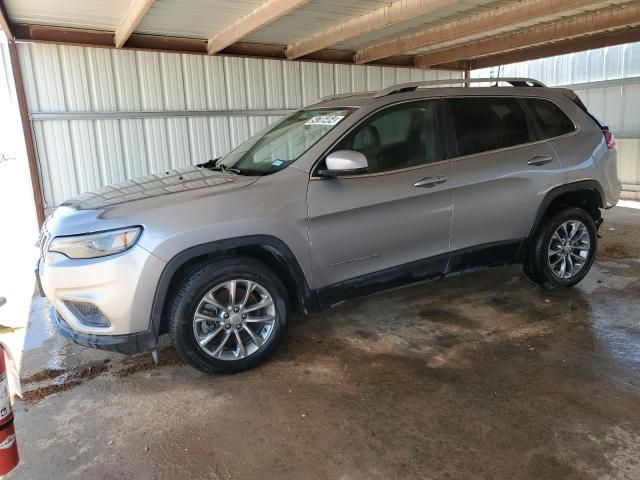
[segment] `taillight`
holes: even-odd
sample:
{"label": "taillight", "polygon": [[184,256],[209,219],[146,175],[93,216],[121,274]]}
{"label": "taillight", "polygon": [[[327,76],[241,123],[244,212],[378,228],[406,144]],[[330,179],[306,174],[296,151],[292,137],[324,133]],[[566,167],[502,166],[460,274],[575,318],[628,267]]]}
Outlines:
{"label": "taillight", "polygon": [[604,136],[606,144],[609,150],[610,149],[615,149],[616,145],[616,141],[614,135],[608,128],[609,127],[603,127],[602,131],[603,131]]}

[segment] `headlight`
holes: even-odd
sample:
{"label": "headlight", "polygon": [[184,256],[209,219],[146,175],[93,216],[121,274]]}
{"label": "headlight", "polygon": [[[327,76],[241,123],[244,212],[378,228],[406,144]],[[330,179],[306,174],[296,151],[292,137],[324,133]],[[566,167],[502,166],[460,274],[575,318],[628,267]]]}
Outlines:
{"label": "headlight", "polygon": [[61,236],[53,239],[48,249],[49,252],[57,252],[74,259],[81,259],[102,257],[123,252],[135,245],[142,231],[142,227],[130,227],[128,228],[94,233],[82,235],[68,236]]}

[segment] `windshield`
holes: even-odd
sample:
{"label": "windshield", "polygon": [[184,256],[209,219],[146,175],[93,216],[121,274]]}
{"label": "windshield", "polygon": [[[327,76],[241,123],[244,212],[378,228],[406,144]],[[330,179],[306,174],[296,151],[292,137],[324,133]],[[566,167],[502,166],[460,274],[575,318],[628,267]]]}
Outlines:
{"label": "windshield", "polygon": [[249,175],[265,175],[281,170],[296,160],[345,118],[353,112],[353,108],[328,109],[324,108],[299,111],[286,117],[257,134],[237,147],[216,163],[217,167],[236,169],[238,173]]}

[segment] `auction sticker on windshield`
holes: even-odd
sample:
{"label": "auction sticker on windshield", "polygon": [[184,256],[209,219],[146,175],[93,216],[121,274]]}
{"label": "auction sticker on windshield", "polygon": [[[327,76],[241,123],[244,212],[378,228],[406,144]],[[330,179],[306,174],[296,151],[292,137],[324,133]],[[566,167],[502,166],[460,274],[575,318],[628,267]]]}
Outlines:
{"label": "auction sticker on windshield", "polygon": [[339,123],[346,116],[342,115],[318,115],[320,116],[315,116],[308,120],[304,125],[318,125],[333,126]]}

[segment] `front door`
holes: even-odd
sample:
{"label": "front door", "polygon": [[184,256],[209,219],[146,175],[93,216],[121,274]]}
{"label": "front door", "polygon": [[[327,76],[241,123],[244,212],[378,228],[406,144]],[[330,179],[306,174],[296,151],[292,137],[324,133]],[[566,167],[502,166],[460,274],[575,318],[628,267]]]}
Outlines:
{"label": "front door", "polygon": [[437,129],[437,100],[397,104],[367,118],[336,145],[333,150],[358,150],[367,157],[369,168],[367,174],[337,178],[311,178],[308,193],[310,251],[315,285],[322,291],[332,286],[338,289],[348,281],[350,293],[363,293],[391,286],[396,282],[406,283],[445,271],[448,256],[454,186],[449,162],[445,160]]}

